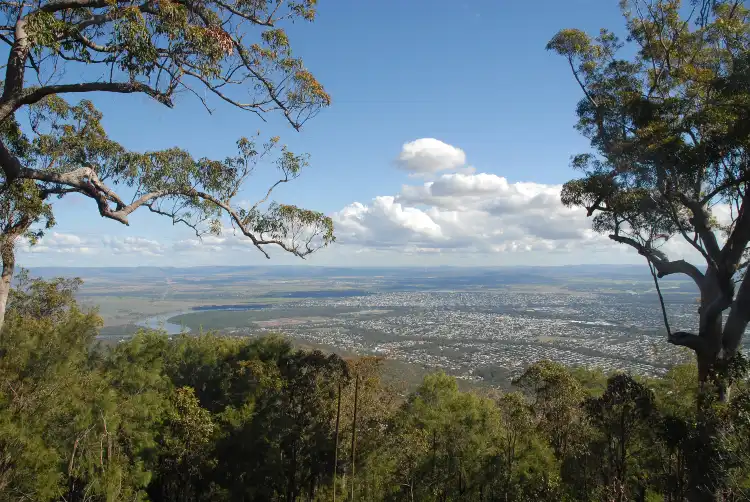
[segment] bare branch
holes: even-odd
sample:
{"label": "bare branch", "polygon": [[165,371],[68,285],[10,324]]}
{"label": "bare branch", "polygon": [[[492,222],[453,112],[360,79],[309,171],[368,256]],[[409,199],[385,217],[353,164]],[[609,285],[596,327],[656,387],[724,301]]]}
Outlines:
{"label": "bare branch", "polygon": [[227,3],[219,0],[214,0],[216,4],[227,10],[229,12],[237,16],[252,22],[253,24],[261,26],[272,27],[274,26],[275,20],[270,16],[266,19],[261,19],[256,16],[253,16],[242,12],[236,9]]}
{"label": "bare branch", "polygon": [[745,331],[750,321],[750,274],[746,274],[741,284],[736,298],[732,304],[730,312],[724,327],[722,341],[723,349],[725,353],[725,357],[732,357],[737,351]]}
{"label": "bare branch", "polygon": [[[708,264],[712,264],[712,260],[705,248],[697,239],[691,239],[688,235],[686,230],[683,225],[676,208],[673,203],[669,193],[662,193],[662,196],[666,202],[666,203],[671,214],[672,220],[677,226],[684,239],[702,255]],[[667,192],[671,192],[671,190],[667,190]]]}
{"label": "bare branch", "polygon": [[739,179],[731,179],[719,184],[710,192],[703,197],[700,202],[703,205],[707,204],[718,195],[730,188],[737,187],[749,181],[746,177],[743,177]]}
{"label": "bare branch", "polygon": [[720,250],[716,236],[710,227],[709,220],[711,218],[704,205],[699,202],[692,200],[682,193],[678,193],[682,203],[690,210],[693,216],[690,220],[700,237],[702,241],[709,260],[709,265],[718,269],[718,265],[720,257]]}
{"label": "bare branch", "polygon": [[19,176],[21,171],[23,168],[18,158],[11,152],[7,148],[2,140],[0,138],[0,166],[5,174],[6,184],[10,184],[12,182]]}
{"label": "bare branch", "polygon": [[629,245],[634,248],[651,263],[652,263],[658,273],[656,277],[661,278],[668,275],[677,274],[685,274],[692,278],[701,291],[705,285],[705,276],[697,267],[684,260],[669,261],[661,251],[648,247],[631,238],[618,235],[610,235],[609,238],[614,241]]}
{"label": "bare branch", "polygon": [[[265,111],[262,107],[264,103],[242,103],[235,100],[219,90],[222,84],[218,86],[214,85],[207,79],[203,76],[186,68],[183,65],[182,71],[187,75],[199,80],[209,90],[221,99],[234,106],[241,109],[251,111],[254,113],[265,122],[266,120],[262,113]],[[205,107],[206,105],[205,100],[201,99]],[[192,90],[188,86],[184,86]]]}
{"label": "bare branch", "polygon": [[152,212],[164,216],[171,217],[173,225],[179,224],[183,224],[193,230],[197,238],[201,239],[203,234],[198,227],[197,224],[195,224],[182,217],[177,216],[178,212],[171,212],[162,210],[150,203],[144,205]]}
{"label": "bare branch", "polygon": [[53,85],[26,90],[19,101],[18,106],[26,105],[35,103],[47,96],[52,94],[75,93],[96,92],[96,91],[128,94],[133,93],[143,93],[148,95],[169,108],[173,107],[170,93],[163,93],[145,84],[138,82],[90,82],[84,83]]}
{"label": "bare branch", "polygon": [[691,333],[679,331],[669,335],[668,342],[674,345],[687,347],[697,352],[701,352],[705,345],[705,340],[699,336]]}
{"label": "bare branch", "polygon": [[109,3],[105,0],[52,0],[41,7],[39,11],[51,13],[67,9],[90,8],[99,8],[106,7]]}
{"label": "bare branch", "polygon": [[648,266],[654,282],[656,291],[658,296],[661,308],[664,323],[669,340],[672,336],[672,335],[665,304],[664,300],[659,283],[658,278],[657,272],[652,262],[647,258]]}
{"label": "bare branch", "polygon": [[256,209],[262,204],[266,202],[269,198],[274,189],[279,185],[283,183],[287,183],[290,180],[288,176],[283,179],[276,181],[268,190],[265,196],[254,204],[251,209],[252,210]]}
{"label": "bare branch", "polygon": [[744,195],[741,206],[739,208],[737,218],[735,219],[733,229],[730,235],[721,251],[720,256],[721,263],[725,270],[722,270],[731,277],[735,274],[750,241],[750,189]]}
{"label": "bare branch", "polygon": [[242,44],[233,39],[232,41],[239,56],[247,70],[255,77],[266,90],[270,98],[278,107],[283,113],[289,123],[297,130],[301,129],[302,124],[293,118],[289,109],[282,101],[272,83],[255,69],[248,55],[246,50]]}

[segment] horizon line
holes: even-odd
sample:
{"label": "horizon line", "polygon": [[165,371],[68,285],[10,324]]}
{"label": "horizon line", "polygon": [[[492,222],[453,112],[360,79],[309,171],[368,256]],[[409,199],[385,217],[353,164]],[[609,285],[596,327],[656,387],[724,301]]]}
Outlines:
{"label": "horizon line", "polygon": [[353,265],[349,266],[335,265],[299,265],[279,264],[257,265],[192,265],[188,266],[150,265],[115,266],[56,265],[34,266],[22,266],[18,268],[35,269],[135,269],[139,268],[166,269],[228,268],[297,268],[338,269],[361,269],[365,268],[378,269],[406,269],[410,268],[429,269],[488,269],[511,268],[554,268],[577,267],[642,267],[642,264],[628,263],[601,263],[587,264],[578,264],[546,265],[542,264],[534,265]]}

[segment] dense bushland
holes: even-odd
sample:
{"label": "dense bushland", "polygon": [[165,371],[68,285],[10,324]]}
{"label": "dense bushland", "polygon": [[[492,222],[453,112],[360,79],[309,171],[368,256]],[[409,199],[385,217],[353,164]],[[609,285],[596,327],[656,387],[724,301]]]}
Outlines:
{"label": "dense bushland", "polygon": [[699,392],[694,366],[678,366],[660,379],[643,379],[624,374],[607,375],[542,361],[527,369],[515,382],[516,392],[459,392],[455,379],[442,373],[428,375],[417,389],[405,396],[381,381],[380,360],[369,357],[349,360],[315,351],[297,351],[281,337],[233,338],[209,334],[171,338],[159,333],[144,332],[109,349],[93,343],[100,321],[95,312],[82,311],[73,298],[78,281],[60,279],[48,282],[23,277],[12,295],[0,346],[0,500],[68,501],[129,500],[177,501],[220,500],[499,500],[505,501],[582,500],[748,500],[750,492],[750,397],[739,359],[730,375],[735,388],[729,402],[712,402],[712,393]]}

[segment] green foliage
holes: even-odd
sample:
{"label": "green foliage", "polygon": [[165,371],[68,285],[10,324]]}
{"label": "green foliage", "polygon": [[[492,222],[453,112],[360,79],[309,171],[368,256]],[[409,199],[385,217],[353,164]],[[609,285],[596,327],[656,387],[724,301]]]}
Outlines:
{"label": "green foliage", "polygon": [[[33,246],[55,223],[52,200],[73,193],[90,198],[99,216],[127,225],[134,210],[145,209],[188,227],[198,235],[219,234],[229,227],[243,235],[268,258],[267,246],[276,246],[301,258],[334,242],[333,221],[322,213],[272,201],[274,189],[299,177],[308,163],[307,156],[292,153],[275,137],[260,145],[255,138],[239,138],[237,155],[223,159],[194,158],[180,147],[148,152],[129,151],[105,132],[102,114],[85,98],[73,104],[64,95],[106,91],[113,96],[138,92],[172,108],[177,91],[189,91],[211,112],[208,95],[220,102],[260,117],[277,112],[296,129],[330,104],[330,96],[293,52],[283,23],[314,20],[316,0],[259,1],[247,0],[190,2],[181,0],[151,1],[137,5],[125,0],[45,0],[31,4],[3,3],[0,13],[7,36],[2,39],[9,47],[0,97],[0,256],[4,270],[0,282],[0,327],[3,321],[6,298],[15,264],[15,247],[22,237]],[[242,205],[235,201],[257,166],[276,154],[277,181],[259,193],[256,202]],[[103,78],[85,79],[98,69]]]}
{"label": "green foliage", "polygon": [[[307,156],[293,154],[274,137],[260,145],[256,138],[242,138],[237,142],[238,154],[220,161],[205,158],[195,159],[186,151],[178,148],[142,153],[128,151],[108,136],[102,125],[102,114],[86,99],[72,106],[59,96],[51,95],[32,105],[29,111],[32,133],[30,138],[15,123],[8,127],[4,140],[15,142],[25,164],[43,167],[50,182],[18,181],[0,195],[0,203],[7,207],[6,235],[16,226],[23,226],[28,235],[38,238],[55,223],[49,199],[78,191],[97,200],[98,192],[106,192],[99,209],[103,216],[126,222],[127,214],[141,207],[171,218],[173,222],[186,225],[200,234],[222,232],[221,218],[225,217],[259,242],[276,241],[295,253],[306,254],[334,240],[332,222],[321,213],[276,203],[265,204],[270,192],[250,208],[233,205],[233,200],[259,162],[264,162],[278,149],[275,165],[284,183],[296,179],[308,164]],[[105,186],[109,183],[116,187],[128,187],[133,191],[133,203],[127,204]],[[79,187],[62,187],[70,182],[75,184],[81,175],[94,185]],[[90,177],[80,170],[89,167],[94,170]]]}
{"label": "green foliage", "polygon": [[[700,322],[694,333],[670,333],[667,308],[662,305],[669,342],[695,350],[700,367],[698,377],[704,382],[738,352],[750,316],[750,280],[746,274],[750,239],[750,127],[750,72],[750,11],[746,2],[731,0],[692,0],[690,7],[680,0],[621,0],[627,35],[623,41],[606,29],[594,37],[574,28],[559,31],[546,47],[566,59],[583,95],[577,107],[577,129],[590,140],[591,152],[574,156],[572,166],[584,175],[565,184],[560,195],[564,205],[582,207],[593,220],[593,228],[619,243],[628,245],[647,259],[655,280],[670,274],[685,274],[693,279],[701,294]],[[671,261],[661,247],[673,237],[682,240],[704,258],[705,272],[682,260]],[[720,224],[713,210],[720,205],[728,209],[730,221]],[[721,317],[728,310],[726,324]]]}
{"label": "green foliage", "polygon": [[237,338],[208,334],[170,338],[162,333],[142,332],[110,349],[92,346],[100,321],[94,312],[82,312],[74,301],[78,280],[37,281],[23,274],[12,296],[0,346],[0,500],[149,500],[156,501],[313,500],[348,499],[353,491],[360,500],[488,501],[700,500],[706,494],[720,493],[726,501],[747,498],[750,478],[750,388],[739,364],[732,398],[722,403],[706,393],[696,409],[695,367],[678,366],[662,378],[636,379],[626,374],[608,375],[579,368],[572,371],[546,360],[530,366],[516,381],[519,392],[461,392],[455,379],[443,373],[429,374],[415,391],[401,397],[381,381],[381,359],[368,357],[346,360],[316,351],[297,351],[281,337]]}
{"label": "green foliage", "polygon": [[561,30],[546,47],[567,59],[585,95],[578,107],[578,129],[590,139],[597,155],[585,154],[574,157],[573,166],[585,172],[585,178],[568,182],[563,191],[563,203],[582,206],[595,216],[595,228],[600,231],[641,237],[653,241],[666,239],[676,234],[698,232],[687,199],[698,204],[741,201],[746,180],[748,131],[739,132],[750,111],[750,94],[743,78],[750,41],[750,20],[747,8],[742,2],[718,1],[700,16],[693,9],[691,18],[681,18],[681,1],[645,2],[634,0],[622,2],[630,42],[637,52],[632,59],[618,59],[618,50],[624,46],[611,32],[604,30],[595,39],[576,29]]}
{"label": "green foliage", "polygon": [[147,384],[138,388],[122,385],[124,372],[131,378],[139,374],[143,383],[159,381],[158,368],[132,365],[125,367],[122,360],[106,363],[114,371],[106,373],[89,350],[100,322],[96,314],[79,311],[72,296],[78,281],[55,280],[49,283],[35,280],[22,282],[22,288],[14,292],[0,341],[3,356],[0,362],[0,409],[2,456],[2,492],[14,500],[23,497],[39,500],[77,497],[84,493],[101,500],[137,499],[150,479],[146,451],[154,446],[155,423],[160,419],[162,395]]}

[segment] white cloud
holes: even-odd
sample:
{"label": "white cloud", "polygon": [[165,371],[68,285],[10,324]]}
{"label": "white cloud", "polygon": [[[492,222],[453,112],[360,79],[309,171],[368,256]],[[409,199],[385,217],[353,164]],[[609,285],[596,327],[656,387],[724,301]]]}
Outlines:
{"label": "white cloud", "polygon": [[162,244],[156,241],[139,237],[124,237],[120,238],[104,236],[101,240],[103,247],[110,249],[115,254],[137,254],[149,256],[158,256],[164,254],[166,247]]}
{"label": "white cloud", "polygon": [[18,248],[23,251],[27,251],[33,253],[70,253],[87,254],[95,252],[92,248],[87,245],[81,237],[75,235],[56,232],[53,232],[43,237],[35,246],[30,246],[28,241],[24,239],[20,240],[18,244]]}
{"label": "white cloud", "polygon": [[225,228],[220,235],[205,235],[199,239],[195,237],[178,241],[173,244],[172,249],[177,252],[185,252],[189,253],[193,252],[202,253],[206,252],[219,253],[227,250],[240,248],[245,249],[252,245],[251,241],[243,236],[234,235],[231,230]]}
{"label": "white cloud", "polygon": [[64,247],[73,247],[82,245],[82,240],[79,236],[68,234],[63,234],[55,232],[44,241],[50,244],[59,246]]}
{"label": "white cloud", "polygon": [[[473,168],[466,168],[466,156],[462,150],[433,139],[421,139],[404,145],[399,161],[400,168],[416,173],[433,174],[437,177],[423,183],[402,185],[399,194],[378,196],[368,203],[355,202],[333,214],[339,242],[361,253],[370,250],[429,256],[440,254],[484,255],[482,259],[514,255],[537,265],[540,258],[566,255],[576,262],[603,260],[634,261],[641,259],[632,249],[618,244],[591,229],[591,220],[580,208],[566,208],[560,201],[561,185],[521,182],[511,183],[504,177],[489,173],[475,173]],[[670,257],[693,260],[698,256],[692,247],[677,237],[665,244],[664,249]],[[728,220],[728,208],[716,206],[713,211],[721,222]]]}
{"label": "white cloud", "polygon": [[61,253],[68,255],[93,255],[105,253],[120,255],[160,256],[164,254],[166,246],[156,241],[139,237],[86,236],[81,236],[57,232],[52,232],[41,239],[36,245],[32,246],[25,240],[20,241],[18,248],[20,252],[35,255],[41,255],[50,253],[55,254]]}
{"label": "white cloud", "polygon": [[346,207],[334,216],[339,226],[337,232],[338,238],[345,241],[358,242],[377,248],[419,242],[449,242],[443,237],[441,227],[431,216],[419,209],[412,207],[404,207],[391,196],[375,197],[369,207],[357,202]]}
{"label": "white cloud", "polygon": [[380,248],[408,250],[414,252],[459,251],[464,252],[495,253],[541,251],[562,251],[569,252],[589,247],[599,248],[611,246],[607,238],[590,231],[590,222],[583,211],[566,208],[559,201],[561,186],[530,183],[510,183],[503,177],[488,173],[470,174],[453,173],[441,175],[438,179],[419,185],[404,185],[398,195],[377,197],[366,205],[356,201],[333,215],[340,243]]}
{"label": "white cloud", "polygon": [[[412,174],[429,176],[429,180],[404,185],[394,193],[379,196],[369,201],[354,201],[333,214],[338,243],[312,256],[306,263],[329,265],[474,265],[549,264],[613,262],[642,263],[643,259],[633,250],[591,230],[591,221],[581,209],[564,207],[560,201],[561,185],[509,181],[504,177],[490,173],[478,173],[466,163],[466,155],[462,150],[435,139],[423,138],[404,145],[397,165]],[[275,246],[265,247],[273,259],[268,262],[248,238],[226,227],[218,236],[205,236],[200,240],[187,233],[183,239],[165,241],[139,237],[80,236],[62,232],[49,234],[26,255],[38,263],[71,261],[77,264],[158,264],[179,266],[205,264],[299,264],[304,263]],[[677,236],[663,247],[671,259],[701,260],[693,248]],[[730,215],[728,207],[716,206],[713,211],[719,221],[726,222]],[[44,253],[56,253],[54,257],[46,257]]]}
{"label": "white cloud", "polygon": [[396,163],[399,168],[414,174],[422,175],[435,173],[448,170],[455,170],[464,166],[466,162],[466,156],[463,150],[433,138],[423,138],[404,144]]}

